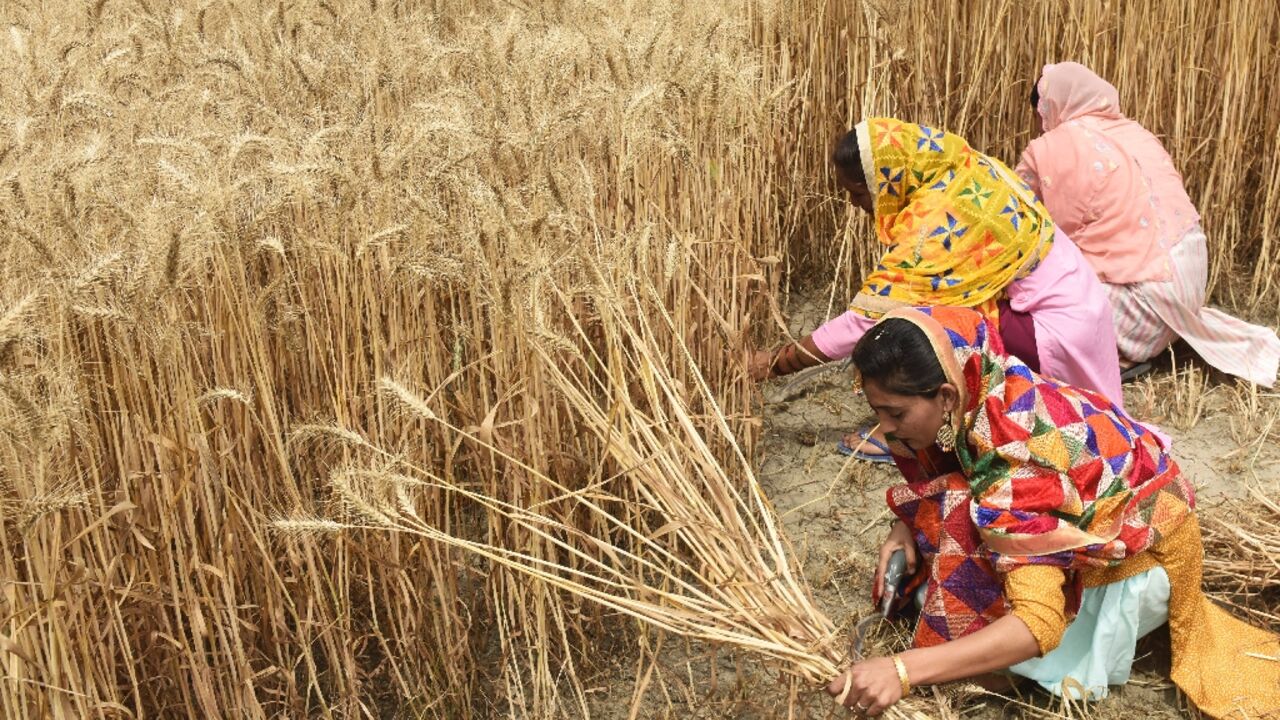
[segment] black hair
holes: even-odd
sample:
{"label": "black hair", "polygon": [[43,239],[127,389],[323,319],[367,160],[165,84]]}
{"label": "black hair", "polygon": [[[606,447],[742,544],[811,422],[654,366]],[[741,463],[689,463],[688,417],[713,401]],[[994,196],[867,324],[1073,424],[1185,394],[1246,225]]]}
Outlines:
{"label": "black hair", "polygon": [[1039,100],[1040,102],[1040,96],[1038,88],[1038,80],[1032,84],[1030,96],[1030,104],[1033,110],[1038,110]]}
{"label": "black hair", "polygon": [[864,383],[871,379],[890,393],[931,398],[936,397],[942,385],[947,382],[944,372],[925,333],[916,324],[901,318],[890,318],[877,324],[858,341],[852,352],[852,361],[860,373]]}
{"label": "black hair", "polygon": [[837,142],[831,158],[834,165],[848,182],[866,185],[866,179],[861,160],[856,129],[847,133]]}

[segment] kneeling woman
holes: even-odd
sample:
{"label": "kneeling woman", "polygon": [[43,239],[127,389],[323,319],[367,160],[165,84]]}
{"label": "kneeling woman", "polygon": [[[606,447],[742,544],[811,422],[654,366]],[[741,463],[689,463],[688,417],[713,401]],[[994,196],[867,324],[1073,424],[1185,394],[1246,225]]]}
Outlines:
{"label": "kneeling woman", "polygon": [[1212,604],[1201,591],[1202,545],[1191,486],[1157,437],[1100,394],[1042,377],[1005,352],[1000,339],[979,313],[964,308],[938,307],[893,310],[859,341],[852,354],[867,398],[890,439],[894,457],[907,482],[888,490],[889,507],[899,517],[882,549],[875,587],[880,588],[886,557],[902,547],[926,586],[913,648],[893,658],[874,658],[854,665],[827,688],[847,704],[874,716],[895,703],[909,687],[1009,671],[1034,679],[1056,693],[1077,685],[1098,698],[1128,678],[1137,637],[1168,620],[1172,637],[1172,679],[1203,713],[1220,718],[1239,713],[1257,717],[1280,707],[1280,638],[1236,620]]}

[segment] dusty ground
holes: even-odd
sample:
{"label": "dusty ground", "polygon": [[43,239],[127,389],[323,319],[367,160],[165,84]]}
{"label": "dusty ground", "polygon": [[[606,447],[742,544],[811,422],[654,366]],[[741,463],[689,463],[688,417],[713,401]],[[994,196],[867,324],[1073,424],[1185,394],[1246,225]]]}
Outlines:
{"label": "dusty ground", "polygon": [[[849,372],[833,365],[811,376],[774,380],[765,389],[765,429],[761,451],[761,482],[777,508],[822,607],[840,623],[865,615],[871,609],[867,596],[875,552],[889,524],[883,493],[899,476],[892,466],[850,462],[833,451],[840,435],[872,419],[862,399],[851,392]],[[1239,495],[1250,482],[1274,492],[1280,485],[1280,393],[1251,390],[1182,357],[1175,363],[1166,354],[1152,374],[1126,387],[1125,404],[1137,417],[1158,424],[1173,436],[1176,458],[1199,486],[1202,509],[1226,495]],[[657,651],[658,663],[629,654],[616,658],[592,695],[592,714],[603,718],[652,717],[691,718],[853,717],[810,688],[791,688],[748,658],[721,653],[713,659],[706,646],[668,637]],[[1014,699],[986,695],[940,705],[936,716],[981,719],[1031,717],[1147,718],[1183,717],[1167,677],[1167,654],[1156,636],[1128,686],[1114,690],[1110,698],[1084,708],[1065,708],[1042,692]],[[814,303],[796,303],[790,315],[793,333],[812,330],[826,315],[826,308]],[[632,707],[638,678],[648,675],[639,705]]]}

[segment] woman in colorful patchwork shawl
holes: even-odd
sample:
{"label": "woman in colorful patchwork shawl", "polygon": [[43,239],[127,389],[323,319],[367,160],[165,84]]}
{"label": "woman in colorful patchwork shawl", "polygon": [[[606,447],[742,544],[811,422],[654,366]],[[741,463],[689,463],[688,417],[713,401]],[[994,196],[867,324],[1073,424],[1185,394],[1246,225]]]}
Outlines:
{"label": "woman in colorful patchwork shawl", "polygon": [[[853,203],[874,215],[876,233],[886,252],[844,314],[826,323],[809,336],[774,353],[761,351],[752,357],[752,375],[758,379],[780,375],[849,355],[858,340],[883,313],[897,307],[946,305],[978,308],[991,319],[1011,351],[1041,373],[1121,399],[1119,369],[1106,293],[1075,246],[1058,231],[1025,182],[997,160],[972,149],[959,135],[890,118],[869,118],[844,137],[832,155],[840,184],[850,192]],[[864,436],[845,440],[848,447],[868,442]],[[866,459],[890,461],[887,452]]]}
{"label": "woman in colorful patchwork shawl", "polygon": [[887,557],[902,548],[926,588],[913,648],[891,658],[873,658],[854,665],[827,688],[849,705],[877,715],[912,687],[1007,671],[1035,679],[1050,690],[1097,698],[1128,679],[1137,637],[1168,620],[1172,651],[1172,679],[1201,711],[1213,717],[1261,717],[1280,709],[1280,638],[1238,621],[1211,603],[1201,591],[1202,547],[1192,488],[1160,438],[1102,395],[1043,376],[1005,352],[1000,336],[980,314],[965,308],[935,307],[891,310],[852,351],[866,397],[890,438],[894,457],[907,482],[888,490],[888,504],[898,518],[882,550],[875,585],[880,588]]}

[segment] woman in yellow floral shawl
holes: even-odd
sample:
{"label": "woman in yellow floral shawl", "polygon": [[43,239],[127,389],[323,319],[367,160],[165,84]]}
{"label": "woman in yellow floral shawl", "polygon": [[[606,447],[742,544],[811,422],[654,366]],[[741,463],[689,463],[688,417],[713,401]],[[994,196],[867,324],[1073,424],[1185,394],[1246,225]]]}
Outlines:
{"label": "woman in yellow floral shawl", "polygon": [[[1057,228],[1027,185],[1001,162],[972,148],[963,138],[942,130],[889,118],[869,118],[843,137],[832,154],[837,178],[855,205],[873,214],[877,237],[886,251],[846,311],[801,340],[774,353],[758,352],[752,358],[751,374],[758,379],[787,374],[809,366],[849,356],[855,343],[883,313],[904,306],[961,306],[977,308],[991,319],[1007,348],[1036,371],[1100,393],[1117,403],[1122,402],[1114,331],[1106,292],[1077,248]],[[889,462],[889,454],[880,441],[864,432],[843,441],[841,450],[878,445],[881,452],[858,452],[867,459]]]}
{"label": "woman in yellow floral shawl", "polygon": [[[1000,162],[975,151],[957,135],[888,118],[873,118],[855,129],[864,183],[874,186],[874,213],[878,238],[888,249],[850,308],[874,317],[897,307],[915,305],[973,306],[991,317],[997,316],[996,302],[1013,280],[1028,277],[1053,246],[1054,227],[1046,211],[1027,186]],[[855,184],[858,178],[844,177],[845,184]]]}

